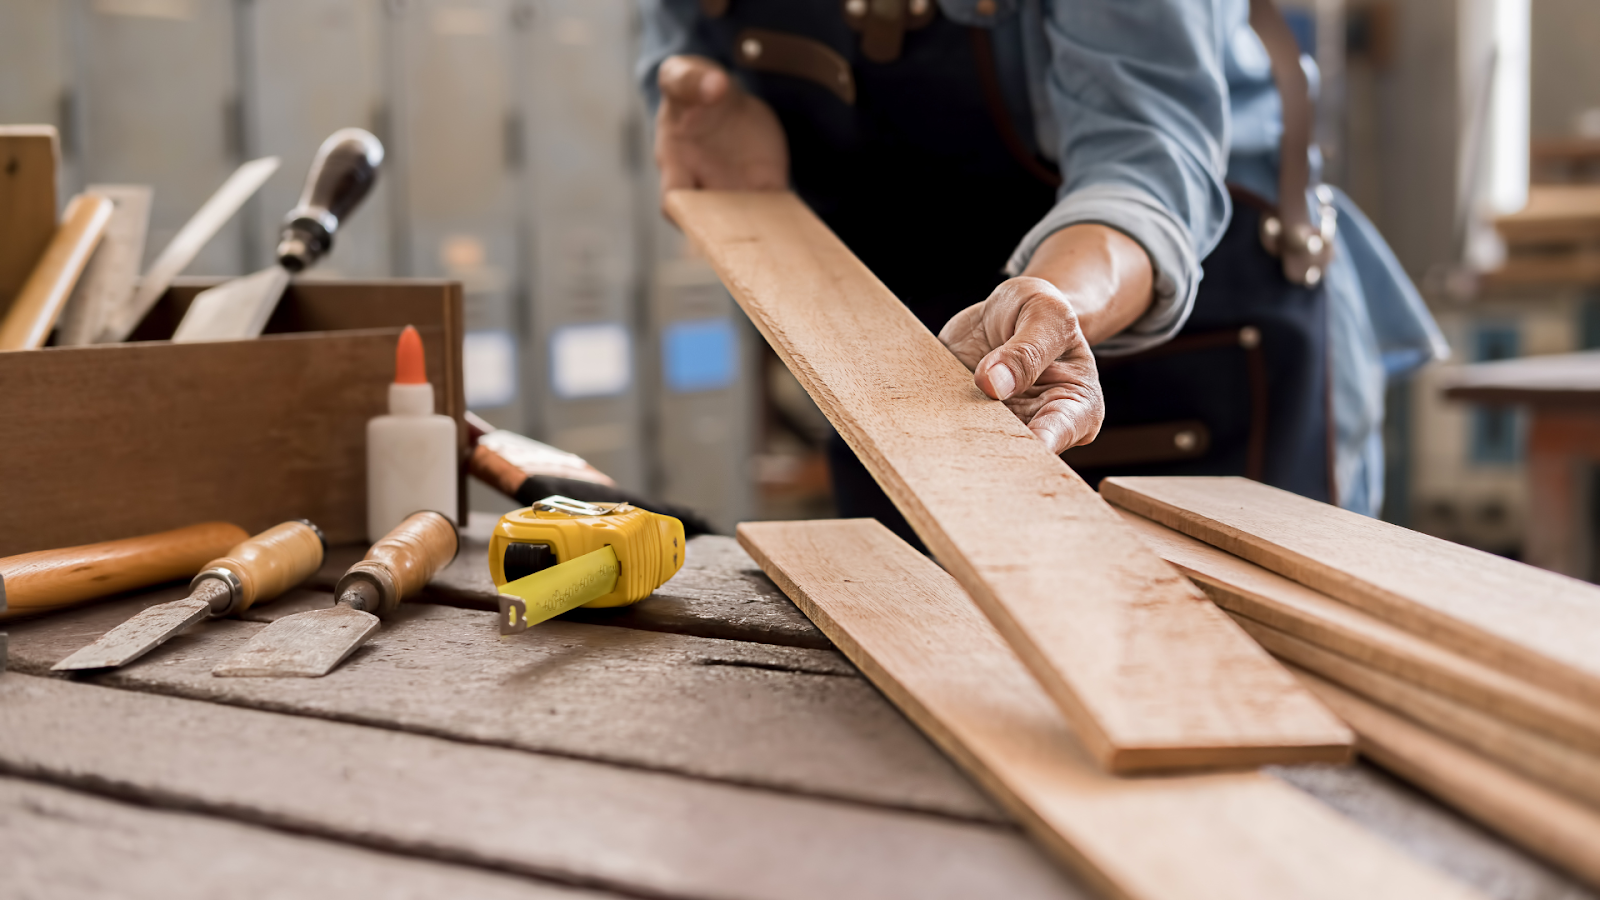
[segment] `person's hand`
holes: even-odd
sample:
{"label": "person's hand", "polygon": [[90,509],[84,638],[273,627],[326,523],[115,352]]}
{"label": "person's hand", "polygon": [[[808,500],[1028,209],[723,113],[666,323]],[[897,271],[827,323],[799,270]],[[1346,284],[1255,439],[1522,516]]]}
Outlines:
{"label": "person's hand", "polygon": [[1104,403],[1095,360],[1081,329],[1078,317],[1067,297],[1051,282],[1038,277],[1022,276],[1003,281],[986,300],[957,313],[943,328],[938,337],[975,375],[976,384],[990,397],[1004,402],[1054,454],[1090,442],[1098,435],[1104,416]]}
{"label": "person's hand", "polygon": [[678,189],[749,190],[782,190],[787,186],[789,165],[786,139],[779,120],[766,103],[741,89],[720,65],[703,57],[679,55],[664,60],[657,73],[661,96],[656,122],[655,149],[663,200],[667,191]]}

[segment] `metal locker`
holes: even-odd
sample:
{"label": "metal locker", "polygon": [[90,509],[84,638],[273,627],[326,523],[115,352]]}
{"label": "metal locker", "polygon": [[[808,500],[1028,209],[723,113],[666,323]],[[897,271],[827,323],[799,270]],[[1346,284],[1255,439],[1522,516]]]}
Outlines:
{"label": "metal locker", "polygon": [[643,487],[646,479],[639,358],[640,288],[636,226],[638,160],[633,147],[639,124],[639,108],[631,75],[634,42],[632,5],[626,0],[550,0],[539,5],[524,39],[519,87],[526,117],[532,218],[528,249],[533,305],[526,378],[534,390],[527,405],[539,438],[580,455],[627,486]]}
{"label": "metal locker", "polygon": [[[154,193],[145,260],[146,266],[241,161],[242,143],[236,76],[234,4],[231,0],[62,0],[70,5],[72,67],[76,74],[75,102],[81,179],[86,182],[152,184]],[[198,255],[185,274],[236,275],[243,271],[240,223],[237,216]]]}
{"label": "metal locker", "polygon": [[451,278],[463,282],[466,309],[465,376],[468,406],[497,426],[525,432],[518,335],[524,330],[517,300],[523,290],[518,251],[522,232],[520,154],[514,115],[513,70],[517,5],[510,0],[388,0],[391,121],[387,178],[399,232],[394,261],[397,274]]}
{"label": "metal locker", "polygon": [[[296,203],[313,156],[323,140],[340,127],[366,127],[388,143],[384,110],[384,15],[380,0],[248,0],[241,6],[246,147],[248,156],[276,155],[282,159],[281,172],[264,186],[250,209],[253,233],[247,250],[247,267],[252,270],[267,264],[284,216]],[[315,276],[378,277],[390,275],[390,215],[388,195],[395,173],[386,162],[375,189],[338,232],[332,252],[314,268]]]}

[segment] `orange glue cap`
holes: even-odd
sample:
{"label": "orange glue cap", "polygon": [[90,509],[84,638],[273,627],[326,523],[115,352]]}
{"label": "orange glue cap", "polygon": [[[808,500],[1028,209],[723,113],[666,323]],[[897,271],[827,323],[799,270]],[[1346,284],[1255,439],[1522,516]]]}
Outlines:
{"label": "orange glue cap", "polygon": [[419,334],[413,326],[407,325],[399,338],[396,353],[396,367],[395,384],[426,384],[424,348]]}

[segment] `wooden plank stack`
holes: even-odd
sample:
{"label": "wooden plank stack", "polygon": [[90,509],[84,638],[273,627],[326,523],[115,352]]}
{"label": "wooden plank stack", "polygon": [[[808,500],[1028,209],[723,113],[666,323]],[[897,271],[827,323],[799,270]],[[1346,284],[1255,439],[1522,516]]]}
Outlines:
{"label": "wooden plank stack", "polygon": [[1303,679],[1358,733],[1360,750],[1488,827],[1589,882],[1600,886],[1600,656],[1600,588],[1394,526],[1240,478],[1113,478],[1102,483],[1102,495],[1129,512],[1128,520],[1154,549],[1190,577],[1270,652],[1302,671]]}

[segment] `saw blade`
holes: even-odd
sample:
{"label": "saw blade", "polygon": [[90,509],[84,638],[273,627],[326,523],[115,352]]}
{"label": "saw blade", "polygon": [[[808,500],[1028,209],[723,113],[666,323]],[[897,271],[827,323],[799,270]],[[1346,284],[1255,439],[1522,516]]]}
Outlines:
{"label": "saw blade", "polygon": [[251,339],[260,335],[290,279],[290,273],[280,266],[275,265],[246,276],[232,280],[202,292],[195,297],[172,337],[174,343]]}
{"label": "saw blade", "polygon": [[235,677],[323,677],[364,643],[381,626],[378,617],[342,604],[329,608],[294,614],[273,622],[254,636],[237,654],[213,669],[213,676]]}
{"label": "saw blade", "polygon": [[148,608],[103,635],[94,642],[55,664],[51,670],[63,671],[117,667],[132,661],[152,650],[183,629],[207,617],[212,610],[209,600],[188,597]]}

